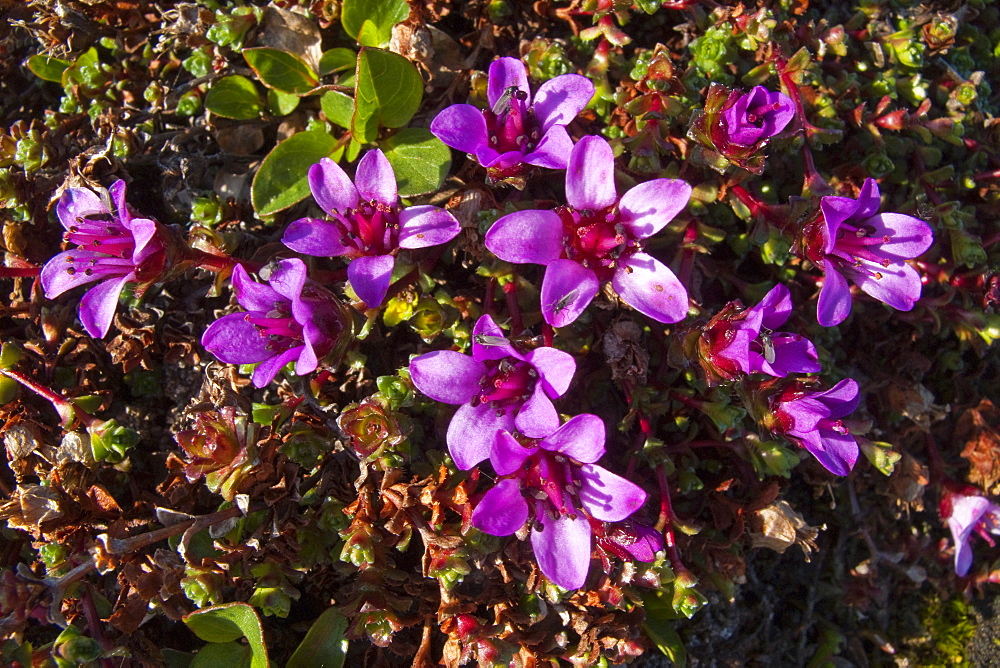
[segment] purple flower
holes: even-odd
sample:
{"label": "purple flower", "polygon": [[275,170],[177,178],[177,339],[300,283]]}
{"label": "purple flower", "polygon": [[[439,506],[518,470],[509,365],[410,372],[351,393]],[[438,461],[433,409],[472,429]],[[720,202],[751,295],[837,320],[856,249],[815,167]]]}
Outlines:
{"label": "purple flower", "polygon": [[816,457],[823,466],[836,475],[847,475],[853,467],[859,454],[857,442],[840,419],[854,411],[859,403],[858,384],[852,379],[844,379],[832,388],[823,392],[807,392],[797,383],[771,399],[769,427],[772,432],[781,434],[805,448]]}
{"label": "purple flower", "polygon": [[540,347],[524,354],[516,350],[503,336],[503,331],[485,314],[474,326],[471,358],[456,351],[436,351],[414,358],[408,366],[414,385],[427,396],[444,403],[461,405],[449,424],[446,440],[452,457],[459,469],[469,469],[487,458],[501,430],[517,431],[531,438],[547,436],[559,426],[559,419],[551,400],[566,393],[575,371],[575,361],[568,353],[549,347]]}
{"label": "purple flower", "polygon": [[295,374],[304,375],[316,370],[322,358],[338,349],[349,340],[350,315],[333,294],[307,278],[307,269],[302,260],[293,257],[267,266],[259,273],[269,284],[255,283],[240,264],[233,269],[232,284],[238,303],[247,311],[223,316],[208,327],[202,338],[202,345],[222,361],[231,364],[258,364],[252,376],[255,387],[266,387],[284,366],[295,361]]}
{"label": "purple flower", "polygon": [[635,484],[594,464],[605,453],[605,426],[596,415],[584,414],[576,416],[541,439],[517,439],[505,430],[501,432],[490,453],[490,461],[497,473],[505,477],[487,492],[473,511],[472,522],[480,530],[496,536],[510,535],[519,529],[532,517],[531,543],[541,570],[552,581],[565,589],[577,589],[584,584],[590,565],[592,546],[592,532],[590,518],[606,522],[618,522],[629,516],[645,502],[646,493]]}
{"label": "purple flower", "polygon": [[64,191],[56,207],[57,216],[65,229],[64,240],[76,244],[77,248],[63,252],[50,259],[41,271],[41,282],[47,298],[53,298],[75,287],[93,282],[99,283],[85,293],[80,302],[79,315],[84,328],[91,336],[101,338],[107,333],[114,315],[120,294],[126,284],[138,284],[136,291],[138,295],[165,274],[168,260],[166,230],[155,221],[144,218],[135,218],[125,202],[125,182],[119,179],[107,190],[100,189],[97,193],[81,188],[72,188]]}
{"label": "purple flower", "polygon": [[329,219],[302,218],[290,224],[283,237],[282,242],[293,250],[308,255],[323,257],[346,256],[350,262],[347,271],[349,281],[357,294],[369,307],[380,307],[388,289],[394,265],[394,257],[400,249],[417,249],[443,244],[454,238],[460,232],[460,223],[447,211],[431,205],[400,207],[395,176],[391,165],[379,149],[368,151],[359,162],[354,184],[342,168],[327,157],[310,168],[308,178],[314,199],[328,215]]}
{"label": "purple flower", "polygon": [[623,301],[655,320],[670,323],[684,319],[688,309],[688,293],[672,271],[642,250],[644,240],[660,230],[685,207],[693,189],[682,180],[656,179],[637,185],[619,198],[614,185],[614,157],[610,145],[601,137],[587,136],[576,144],[571,154],[566,179],[566,194],[569,205],[553,210],[524,210],[502,216],[484,237],[487,248],[499,257],[509,262],[547,265],[541,288],[542,313],[547,323],[557,327],[568,325],[577,318],[596,295],[602,282],[609,280]]}
{"label": "purple flower", "polygon": [[711,332],[710,340],[719,342],[722,346],[713,352],[714,357],[722,358],[723,367],[729,369],[736,367],[745,374],[762,373],[777,377],[783,377],[793,373],[816,373],[821,370],[816,349],[810,341],[797,334],[774,331],[790,317],[792,306],[790,293],[784,285],[778,284],[755,306],[734,316],[729,312],[728,316],[721,319],[713,318],[706,330],[719,328],[722,332]]}
{"label": "purple flower", "polygon": [[921,255],[933,243],[933,233],[926,222],[904,214],[892,213],[877,214],[881,196],[874,178],[865,181],[857,200],[844,197],[826,196],[821,199],[819,216],[803,230],[802,246],[805,257],[826,273],[819,297],[817,319],[822,326],[834,326],[842,322],[851,311],[852,300],[847,278],[855,283],[862,291],[898,310],[909,311],[920,297],[922,285],[919,273],[904,261]]}
{"label": "purple flower", "polygon": [[481,110],[469,104],[452,105],[437,115],[430,126],[431,132],[447,145],[475,156],[479,163],[486,168],[491,182],[506,181],[522,188],[527,165],[565,170],[573,144],[565,128],[588,103],[593,95],[595,86],[586,78],[575,74],[560,75],[542,84],[532,100],[524,65],[518,59],[506,57],[494,61],[489,68],[487,91],[489,110]]}
{"label": "purple flower", "polygon": [[793,101],[782,93],[769,91],[762,86],[756,86],[748,94],[734,92],[723,111],[717,133],[721,132],[724,136],[716,138],[716,144],[720,146],[730,143],[745,147],[752,146],[781,132],[794,117],[795,109]]}
{"label": "purple flower", "polygon": [[945,516],[955,544],[955,571],[958,576],[963,577],[968,573],[972,563],[971,537],[974,532],[987,541],[991,547],[995,543],[989,534],[1000,535],[1000,507],[981,495],[967,495],[947,492],[941,503],[942,516]]}

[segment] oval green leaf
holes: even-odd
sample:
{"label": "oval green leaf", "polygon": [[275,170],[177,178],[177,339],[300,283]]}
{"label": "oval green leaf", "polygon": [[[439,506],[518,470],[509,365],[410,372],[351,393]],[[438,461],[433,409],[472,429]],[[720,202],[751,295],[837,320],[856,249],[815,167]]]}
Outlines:
{"label": "oval green leaf", "polygon": [[244,49],[243,54],[247,62],[257,75],[265,86],[287,93],[298,95],[305,95],[318,85],[318,76],[305,61],[293,53],[266,47]]}
{"label": "oval green leaf", "polygon": [[284,116],[293,112],[298,106],[300,99],[297,95],[282,92],[275,89],[269,89],[267,93],[268,106],[271,112],[276,116]]}
{"label": "oval green leaf", "polygon": [[381,148],[392,166],[396,176],[400,196],[407,197],[423,194],[437,189],[446,177],[451,165],[451,150],[442,142],[431,134],[429,130],[421,128],[407,128],[382,142]]}
{"label": "oval green leaf", "polygon": [[324,76],[338,72],[348,70],[353,70],[357,59],[357,55],[353,50],[342,47],[337,47],[324,52],[319,63],[319,72],[320,76]]}
{"label": "oval green leaf", "polygon": [[28,59],[27,64],[29,70],[41,79],[52,82],[61,83],[62,79],[62,73],[71,65],[70,61],[62,59],[45,56],[39,54]]}
{"label": "oval green leaf", "polygon": [[370,143],[376,140],[379,127],[398,128],[406,125],[420,106],[423,93],[423,81],[415,66],[404,57],[389,51],[363,46],[357,60],[355,106],[351,129],[354,138],[361,143]]}
{"label": "oval green leaf", "polygon": [[264,159],[254,178],[251,189],[251,197],[254,209],[260,217],[270,216],[299,202],[310,194],[307,176],[309,167],[332,154],[335,148],[335,139],[326,132],[318,131],[309,131],[296,134],[277,145]]}
{"label": "oval green leaf", "polygon": [[[259,617],[253,607],[244,603],[230,603],[197,610],[182,618],[186,625],[200,638],[210,643],[232,643],[242,637],[246,637],[251,654],[250,667],[255,668],[268,668],[268,658],[263,639],[263,632]],[[210,645],[198,653],[206,651]],[[217,665],[234,665],[232,664],[213,664]]]}
{"label": "oval green leaf", "polygon": [[223,643],[210,643],[197,652],[188,664],[188,668],[215,668],[222,666],[229,668],[249,668],[253,666],[252,660],[253,656],[250,647],[236,642],[227,642]]}
{"label": "oval green leaf", "polygon": [[321,97],[321,108],[328,121],[346,129],[351,128],[351,120],[354,108],[354,102],[353,98],[343,93],[336,91],[328,91]]}
{"label": "oval green leaf", "polygon": [[347,619],[332,606],[321,614],[309,630],[301,643],[287,662],[284,668],[312,668],[318,666],[325,668],[340,668],[345,664],[347,641],[343,636],[347,626]]}
{"label": "oval green leaf", "polygon": [[242,120],[255,119],[259,117],[262,110],[262,106],[260,96],[254,83],[250,80],[240,75],[233,75],[221,79],[214,83],[205,98],[204,105],[210,112],[228,118]]}
{"label": "oval green leaf", "polygon": [[[409,7],[406,0],[344,0],[341,11],[341,21],[346,33],[364,46],[384,47],[389,44],[393,26],[409,17]],[[371,24],[366,28],[365,23]]]}

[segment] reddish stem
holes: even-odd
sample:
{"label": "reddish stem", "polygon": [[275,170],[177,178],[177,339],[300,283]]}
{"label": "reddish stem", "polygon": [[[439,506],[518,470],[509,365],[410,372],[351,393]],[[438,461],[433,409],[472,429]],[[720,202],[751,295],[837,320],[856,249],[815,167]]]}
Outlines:
{"label": "reddish stem", "polygon": [[680,281],[685,285],[689,285],[693,267],[695,251],[690,245],[696,241],[698,233],[696,223],[692,220],[686,228],[682,244],[682,256],[680,265],[677,275]]}
{"label": "reddish stem", "polygon": [[493,276],[488,279],[483,302],[483,314],[492,316],[494,307],[495,291],[496,280]]}
{"label": "reddish stem", "polygon": [[656,467],[656,473],[660,496],[660,513],[655,528],[663,533],[668,556],[675,573],[687,570],[681,560],[673,527],[673,514],[669,486],[664,467],[661,465]]}
{"label": "reddish stem", "polygon": [[750,209],[752,215],[757,218],[762,218],[771,222],[778,224],[779,227],[783,228],[787,221],[777,214],[774,207],[761,201],[740,185],[731,185],[728,190],[742,203]]}
{"label": "reddish stem", "polygon": [[552,347],[554,338],[554,329],[549,323],[545,322],[542,326],[543,345],[547,347]]}
{"label": "reddish stem", "polygon": [[14,267],[0,266],[0,278],[34,277],[39,275],[41,269],[37,267]]}
{"label": "reddish stem", "polygon": [[523,330],[523,322],[517,298],[516,287],[516,275],[513,280],[503,285],[503,289],[506,298],[506,302],[512,325],[511,334],[513,336],[520,334]]}
{"label": "reddish stem", "polygon": [[86,427],[90,427],[99,420],[49,388],[37,382],[20,372],[9,369],[0,369],[0,374],[7,376],[50,402],[65,424],[69,423],[74,416]]}

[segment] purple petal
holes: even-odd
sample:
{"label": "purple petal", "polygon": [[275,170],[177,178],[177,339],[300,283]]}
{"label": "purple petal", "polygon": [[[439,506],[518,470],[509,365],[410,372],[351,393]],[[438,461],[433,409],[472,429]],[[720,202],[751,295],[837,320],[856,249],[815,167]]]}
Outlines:
{"label": "purple petal", "polygon": [[574,261],[566,259],[557,259],[550,262],[543,277],[541,295],[541,309],[545,321],[555,327],[564,327],[575,321],[591,302],[600,289],[600,282],[593,270],[586,268]]}
{"label": "purple petal", "polygon": [[498,360],[509,357],[522,361],[525,357],[515,350],[507,339],[505,333],[495,322],[489,314],[480,317],[474,325],[473,333],[472,358],[480,362],[487,360]]}
{"label": "purple petal", "polygon": [[971,534],[982,517],[994,505],[984,497],[955,494],[951,496],[952,514],[948,517],[947,522],[955,544],[955,566],[956,574],[963,577],[967,574],[972,564],[972,551],[970,542]]}
{"label": "purple petal", "polygon": [[505,170],[519,165],[523,162],[524,156],[523,152],[519,150],[514,150],[499,154],[495,150],[488,148],[477,153],[477,158],[481,165],[485,167]]}
{"label": "purple petal", "polygon": [[376,308],[380,306],[390,285],[392,272],[394,265],[394,259],[392,255],[358,257],[353,259],[348,266],[347,272],[350,283],[358,297],[370,308]]}
{"label": "purple petal", "polygon": [[592,544],[589,522],[581,514],[553,516],[544,508],[547,504],[538,504],[536,514],[539,524],[534,527],[531,534],[532,547],[541,570],[552,582],[567,590],[578,589],[584,585],[590,566]]}
{"label": "purple petal", "polygon": [[853,217],[858,209],[859,203],[855,200],[849,198],[836,196],[825,196],[821,198],[820,206],[826,226],[826,236],[823,251],[827,254],[832,253],[839,229],[842,224]]}
{"label": "purple petal", "polygon": [[449,404],[465,404],[480,391],[479,383],[486,371],[486,366],[457,351],[441,350],[419,356],[410,361],[409,368],[412,381],[420,392],[437,401]]}
{"label": "purple petal", "polygon": [[761,371],[776,377],[784,377],[793,373],[817,373],[821,371],[821,366],[818,360],[818,354],[813,344],[807,339],[798,335],[787,333],[780,333],[773,336],[771,340],[774,352],[774,361],[769,364],[762,355],[752,353],[753,360],[750,365],[749,373]]}
{"label": "purple petal", "polygon": [[262,335],[256,327],[248,321],[246,313],[233,313],[224,316],[213,322],[206,329],[201,340],[202,346],[222,362],[229,364],[249,364],[258,363],[275,355],[267,347],[269,341],[268,337]]}
{"label": "purple petal", "polygon": [[[41,270],[40,279],[46,298],[52,299],[73,288],[105,278],[105,275],[87,275],[82,269],[90,259],[102,260],[107,258],[107,254],[90,251],[73,250],[62,252],[48,260]],[[122,266],[122,275],[130,272],[131,268],[127,266]],[[67,270],[73,269],[72,274]]]}
{"label": "purple petal", "polygon": [[450,453],[458,468],[464,470],[470,469],[489,457],[500,432],[514,430],[513,410],[499,411],[491,407],[489,403],[484,403],[474,407],[469,404],[462,405],[454,415],[447,430],[446,439]]}
{"label": "purple petal", "polygon": [[71,226],[77,225],[77,219],[92,215],[111,214],[95,192],[82,188],[70,188],[63,192],[56,207],[57,216],[65,229],[69,230]]}
{"label": "purple petal", "polygon": [[880,207],[880,194],[877,182],[871,178],[867,178],[864,183],[858,197],[858,207],[853,216],[858,220],[863,220],[875,215],[878,211]]}
{"label": "purple petal", "polygon": [[284,351],[277,355],[263,361],[255,368],[251,378],[255,387],[262,388],[271,383],[279,372],[287,365],[297,359],[301,351],[301,346],[296,346]]}
{"label": "purple petal", "polygon": [[313,197],[319,206],[331,216],[349,209],[354,209],[358,206],[359,200],[358,192],[350,178],[343,169],[329,158],[323,158],[320,162],[311,166],[308,173],[308,180]]}
{"label": "purple petal", "polygon": [[465,104],[456,104],[448,107],[443,110],[435,117],[430,126],[430,131],[446,145],[463,152],[476,155],[481,148],[488,146],[488,132],[486,122],[481,110],[471,105]]}
{"label": "purple petal", "polygon": [[529,438],[543,438],[553,433],[559,426],[559,418],[554,406],[543,389],[543,385],[540,381],[535,387],[531,397],[521,406],[517,413],[514,424],[519,431]]}
{"label": "purple petal", "polygon": [[647,238],[658,232],[686,207],[692,192],[691,186],[682,180],[672,179],[656,179],[634,186],[622,196],[619,207],[620,211],[619,220],[632,235],[639,239]]}
{"label": "purple petal", "polygon": [[892,258],[905,259],[914,258],[925,252],[933,242],[933,233],[929,225],[924,221],[911,216],[895,213],[883,213],[865,219],[862,224],[872,228],[867,235],[871,238],[888,237],[888,242],[880,244],[876,253]]}
{"label": "purple petal", "polygon": [[761,301],[751,310],[758,311],[762,314],[761,326],[773,331],[785,323],[792,312],[792,305],[790,292],[784,285],[779,283],[767,293]]}
{"label": "purple petal", "polygon": [[850,289],[844,276],[839,273],[834,263],[828,260],[823,260],[825,276],[818,300],[817,307],[817,320],[820,325],[830,327],[840,324],[850,313],[852,305],[852,298]]}
{"label": "purple petal", "polygon": [[824,429],[819,431],[821,444],[819,448],[809,441],[805,441],[805,446],[827,470],[836,475],[845,476],[849,474],[857,459],[859,452],[858,446],[852,435],[844,434]]}
{"label": "purple petal", "polygon": [[395,176],[391,165],[380,149],[372,149],[363,156],[358,165],[355,179],[355,183],[360,199],[367,201],[375,201],[389,207],[395,207],[398,203],[398,194]]}
{"label": "purple petal", "polygon": [[488,73],[487,96],[489,105],[492,109],[508,87],[515,86],[529,95],[525,103],[530,105],[531,99],[525,66],[520,60],[509,57],[502,57],[491,63]]}
{"label": "purple petal", "polygon": [[108,191],[119,220],[127,227],[131,221],[132,216],[126,201],[126,184],[124,180],[118,179],[109,187]]}
{"label": "purple petal", "polygon": [[605,452],[606,431],[604,423],[598,416],[590,414],[581,414],[572,418],[560,427],[556,431],[539,442],[539,446],[550,451],[558,452],[580,462],[588,464],[596,462]]}
{"label": "purple petal", "polygon": [[580,140],[573,148],[566,174],[566,198],[568,203],[577,210],[599,210],[610,206],[618,200],[614,180],[614,157],[612,149],[606,140],[598,136],[590,135]]}
{"label": "purple petal", "polygon": [[297,258],[293,258],[280,261],[272,265],[267,279],[271,287],[286,300],[290,301],[299,300],[307,278],[307,269],[304,262]]}
{"label": "purple petal", "polygon": [[537,91],[532,107],[536,118],[540,124],[543,132],[547,132],[553,125],[567,125],[586,107],[594,93],[594,84],[584,76],[573,74],[565,74],[553,78],[542,84]]}
{"label": "purple petal", "polygon": [[117,307],[120,294],[126,283],[136,280],[134,274],[130,273],[119,278],[107,279],[90,289],[81,299],[79,309],[79,316],[85,330],[94,338],[101,338],[106,335],[113,319]]}
{"label": "purple petal", "polygon": [[655,561],[656,553],[664,549],[664,542],[662,534],[651,527],[636,523],[626,522],[624,526],[616,531],[614,536],[608,536],[611,540],[626,550],[634,560],[645,562]]}
{"label": "purple petal", "polygon": [[[319,362],[311,341],[315,337],[307,336],[303,336],[303,344],[300,348],[296,362],[295,369],[295,374],[299,376],[304,376],[311,373],[317,369]],[[316,328],[311,322],[307,324],[313,328]]]}
{"label": "purple petal", "polygon": [[920,298],[922,290],[921,276],[914,268],[902,262],[887,267],[865,262],[866,271],[858,271],[853,267],[847,268],[850,277],[860,289],[874,298],[898,310],[909,311]]}
{"label": "purple petal", "polygon": [[461,230],[460,222],[449,212],[436,206],[422,205],[409,207],[400,211],[399,218],[400,227],[399,234],[399,247],[407,249],[412,249],[428,247],[446,243],[456,237]]}
{"label": "purple petal", "polygon": [[580,468],[579,478],[583,485],[579,491],[580,500],[585,509],[596,519],[604,521],[619,521],[625,519],[643,505],[646,499],[646,492],[633,483],[599,466],[587,463]]}
{"label": "purple petal", "polygon": [[498,475],[509,475],[520,469],[526,459],[537,451],[538,447],[525,447],[519,442],[507,431],[500,431],[493,443],[490,455],[491,464]]}
{"label": "purple petal", "polygon": [[323,257],[334,257],[341,256],[353,249],[343,243],[340,229],[334,224],[315,218],[302,218],[291,223],[286,230],[282,239],[282,243],[289,248],[297,252],[312,256]]}
{"label": "purple petal", "polygon": [[854,412],[860,401],[858,382],[850,378],[845,378],[828,390],[813,395],[814,398],[819,399],[828,407],[830,416],[836,418],[843,417]]}
{"label": "purple petal", "polygon": [[137,266],[153,255],[163,250],[163,244],[160,237],[158,224],[154,220],[140,218],[130,219],[129,226],[135,245],[132,257],[133,264]]}
{"label": "purple petal", "polygon": [[685,288],[669,268],[645,253],[635,253],[626,260],[613,275],[612,285],[623,301],[642,313],[660,322],[673,323],[682,320],[687,316],[688,306],[688,296]]}
{"label": "purple petal", "polygon": [[472,518],[473,525],[485,533],[497,536],[504,536],[512,534],[522,527],[527,520],[529,511],[528,505],[521,493],[520,481],[513,479],[506,479],[500,481],[484,495],[473,511]]}
{"label": "purple petal", "polygon": [[576,370],[575,359],[569,353],[550,347],[539,347],[525,355],[525,359],[535,368],[539,375],[538,383],[551,398],[561,397],[568,389]]}
{"label": "purple petal", "polygon": [[552,126],[544,135],[533,151],[524,155],[521,160],[528,164],[550,169],[566,169],[574,146],[571,139],[563,126]]}
{"label": "purple petal", "polygon": [[269,312],[278,304],[285,301],[274,289],[269,286],[253,281],[243,266],[238,264],[234,267],[231,279],[232,286],[238,302],[246,311],[257,311],[265,313]]}
{"label": "purple petal", "polygon": [[506,261],[516,263],[530,263],[546,265],[558,259],[562,252],[563,227],[559,215],[549,210],[524,210],[505,215],[496,221],[485,236],[484,243],[493,254]]}

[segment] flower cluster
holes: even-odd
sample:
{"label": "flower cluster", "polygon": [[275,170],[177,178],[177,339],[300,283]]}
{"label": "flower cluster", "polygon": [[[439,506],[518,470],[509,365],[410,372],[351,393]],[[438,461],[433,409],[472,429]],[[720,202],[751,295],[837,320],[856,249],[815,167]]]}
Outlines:
{"label": "flower cluster", "polygon": [[957,576],[964,577],[968,572],[972,564],[972,554],[971,539],[973,534],[980,535],[991,547],[995,544],[991,535],[1000,535],[1000,507],[979,494],[971,493],[967,494],[946,492],[941,502],[941,516],[945,518],[952,535],[954,544],[954,566]]}

